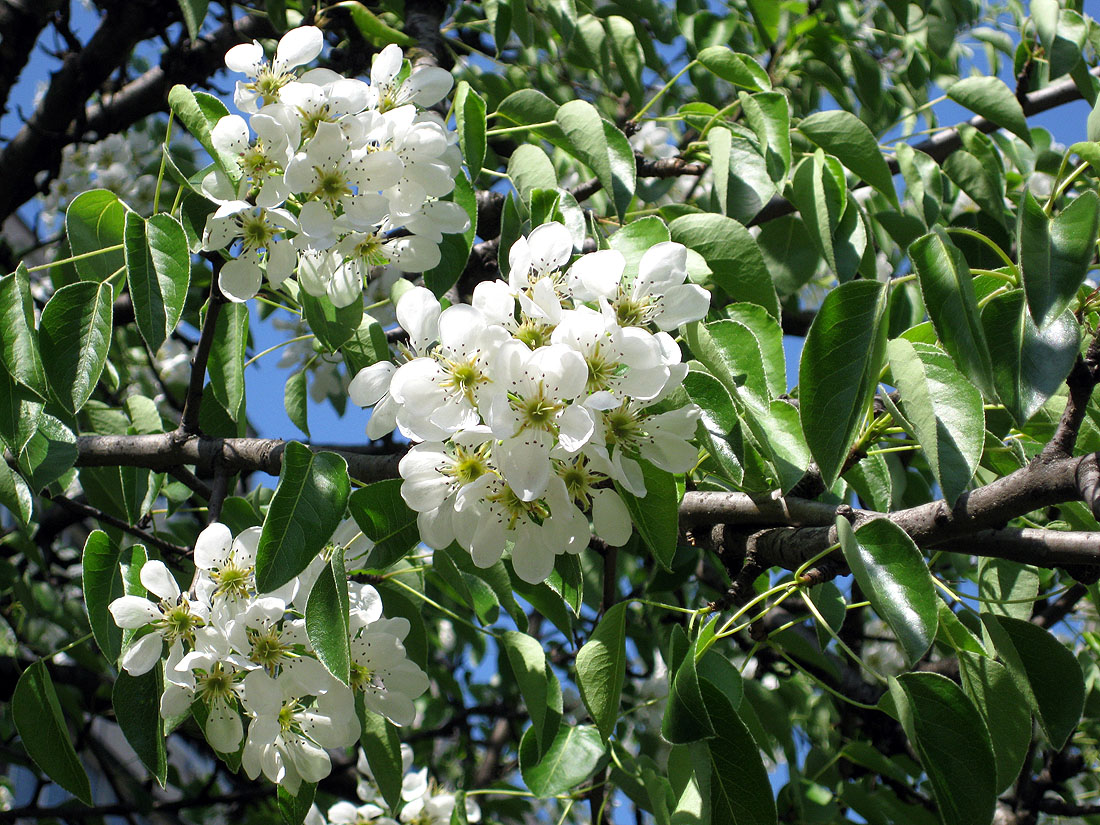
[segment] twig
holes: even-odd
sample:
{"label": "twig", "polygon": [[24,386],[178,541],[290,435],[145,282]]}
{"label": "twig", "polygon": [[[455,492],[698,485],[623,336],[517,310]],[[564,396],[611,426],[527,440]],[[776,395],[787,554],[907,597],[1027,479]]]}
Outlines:
{"label": "twig", "polygon": [[73,500],[62,495],[53,495],[43,489],[39,495],[63,508],[87,518],[92,518],[130,534],[140,539],[144,542],[161,550],[182,557],[187,556],[191,553],[188,548],[169,542],[130,524],[95,507]]}

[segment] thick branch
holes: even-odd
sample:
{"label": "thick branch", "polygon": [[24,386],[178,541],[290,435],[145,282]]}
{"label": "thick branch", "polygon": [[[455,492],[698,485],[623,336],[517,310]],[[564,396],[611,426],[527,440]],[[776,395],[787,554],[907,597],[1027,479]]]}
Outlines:
{"label": "thick branch", "polygon": [[218,317],[225,299],[217,285],[217,280],[220,266],[215,262],[212,278],[211,292],[200,338],[195,355],[191,363],[191,371],[179,427],[181,433],[191,435],[199,432],[199,416],[208,360],[212,348]]}
{"label": "thick branch", "polygon": [[[224,438],[169,433],[156,435],[95,435],[78,437],[77,466],[137,466],[164,472],[185,465],[194,465],[200,472],[211,473],[219,465],[230,471],[262,471],[276,476],[280,473],[282,454],[287,442],[280,439],[248,438]],[[352,451],[337,451],[348,463],[351,476],[365,482],[397,477],[397,466],[401,455],[366,455]]]}
{"label": "thick branch", "polygon": [[0,4],[0,111],[6,111],[6,105],[12,88],[27,63],[41,32],[46,26],[51,16],[66,5],[66,0],[3,0]]}
{"label": "thick branch", "polygon": [[1066,381],[1068,392],[1067,402],[1055,433],[1042,452],[1043,457],[1049,459],[1067,457],[1072,455],[1078,434],[1085,417],[1087,405],[1100,376],[1100,331],[1094,336],[1084,356],[1079,355]]}

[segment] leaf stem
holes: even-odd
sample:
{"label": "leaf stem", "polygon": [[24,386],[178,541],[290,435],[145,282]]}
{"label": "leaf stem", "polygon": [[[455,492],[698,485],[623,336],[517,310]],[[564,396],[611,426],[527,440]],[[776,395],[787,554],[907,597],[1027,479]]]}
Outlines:
{"label": "leaf stem", "polygon": [[114,245],[61,259],[54,260],[37,266],[28,268],[27,272],[34,272],[48,269],[56,265],[79,261],[124,249],[125,243],[120,243]]}
{"label": "leaf stem", "polygon": [[662,96],[675,84],[677,80],[690,70],[693,66],[697,65],[698,60],[693,60],[688,63],[676,74],[659,90],[654,95],[632,118],[632,122],[638,122],[645,114],[657,101]]}

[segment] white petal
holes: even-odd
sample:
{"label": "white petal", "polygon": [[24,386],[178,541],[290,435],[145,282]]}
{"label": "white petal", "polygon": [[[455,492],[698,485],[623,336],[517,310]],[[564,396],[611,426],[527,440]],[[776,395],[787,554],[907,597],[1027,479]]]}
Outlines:
{"label": "white petal", "polygon": [[352,402],[361,407],[371,407],[378,403],[388,391],[391,379],[397,367],[390,361],[381,361],[360,370],[349,384],[348,393]]}
{"label": "white petal", "polygon": [[612,546],[622,546],[628,541],[632,533],[632,526],[629,512],[625,504],[615,491],[610,489],[600,489],[592,491],[592,510],[593,526],[597,535]]}
{"label": "white petal", "polygon": [[517,540],[512,552],[512,565],[517,575],[526,582],[533,584],[541,583],[548,577],[553,569],[555,555],[547,550],[541,542],[530,540]]}
{"label": "white petal", "polygon": [[227,68],[232,71],[246,74],[251,77],[255,77],[259,67],[263,63],[265,58],[263,48],[256,40],[249,44],[239,44],[230,49],[225,56],[225,63]]}
{"label": "white petal", "polygon": [[572,255],[573,245],[571,236],[566,228],[558,222],[551,222],[537,227],[529,234],[527,241],[531,255],[531,264],[534,270],[544,274],[563,267]]}
{"label": "white petal", "polygon": [[505,480],[520,499],[524,501],[532,501],[540,497],[545,490],[550,478],[552,468],[547,450],[537,444],[529,443],[519,438],[509,438],[494,450],[493,455]]}
{"label": "white petal", "polygon": [[253,256],[246,256],[228,261],[223,266],[219,274],[219,287],[224,295],[230,300],[237,303],[242,303],[255,296],[259,291],[262,284],[263,272]]}
{"label": "white petal", "polygon": [[438,325],[441,309],[439,301],[431,291],[423,287],[415,287],[406,291],[399,299],[396,310],[397,318],[403,329],[409,332],[411,345],[416,353],[423,354],[429,345],[438,338]]}
{"label": "white petal", "polygon": [[639,264],[639,274],[633,286],[633,297],[664,294],[673,287],[684,283],[687,276],[687,251],[684,245],[673,242],[663,242],[655,245],[645,252]]}
{"label": "white petal", "polygon": [[112,601],[108,607],[117,626],[124,629],[134,629],[139,628],[161,617],[162,613],[153,603],[146,599],[135,595],[131,595],[118,598]]}
{"label": "white petal", "polygon": [[205,570],[218,570],[225,566],[228,560],[233,537],[231,531],[226,525],[216,522],[207,526],[197,537],[194,552],[194,561],[196,566]]}
{"label": "white petal", "polygon": [[710,305],[710,293],[697,284],[683,284],[671,288],[665,295],[661,305],[663,310],[654,321],[662,331],[672,330],[684,324],[701,319],[706,315]]}
{"label": "white petal", "polygon": [[274,68],[276,72],[284,72],[288,69],[310,62],[319,55],[323,47],[323,36],[321,30],[313,26],[305,26],[290,30],[281,39],[277,48]]}
{"label": "white petal", "polygon": [[616,250],[601,250],[581,256],[572,266],[569,271],[570,285],[575,296],[581,300],[592,301],[599,297],[612,298],[616,295],[625,267],[625,257]]}
{"label": "white petal", "polygon": [[147,561],[142,567],[139,576],[142,585],[148,590],[164,600],[175,602],[182,593],[175,579],[164,563],[158,560]]}
{"label": "white petal", "polygon": [[150,633],[133,642],[123,653],[119,661],[124,670],[134,676],[142,675],[152,669],[160,659],[163,646],[163,637],[157,633]]}
{"label": "white petal", "polygon": [[423,107],[430,107],[444,98],[450,91],[454,84],[453,78],[450,73],[443,69],[434,67],[423,67],[412,73],[406,82],[406,89],[413,102]]}
{"label": "white petal", "polygon": [[594,429],[594,420],[589,411],[579,404],[571,404],[556,418],[559,429],[559,445],[569,453],[574,453],[581,449],[593,435]]}
{"label": "white petal", "polygon": [[205,729],[208,742],[215,750],[224,753],[235,753],[239,747],[243,734],[243,727],[239,714],[223,699],[214,701],[210,706]]}

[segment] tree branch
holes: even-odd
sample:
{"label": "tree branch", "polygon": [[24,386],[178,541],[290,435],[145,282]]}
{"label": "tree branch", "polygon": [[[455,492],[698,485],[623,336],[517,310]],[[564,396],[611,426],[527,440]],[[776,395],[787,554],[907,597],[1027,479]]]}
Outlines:
{"label": "tree branch", "polygon": [[227,301],[216,284],[220,267],[215,258],[213,268],[211,290],[207,311],[196,352],[191,364],[191,372],[178,431],[188,436],[199,432],[199,415],[208,361],[213,342],[217,320],[223,304]]}
{"label": "tree branch", "polygon": [[97,508],[74,500],[61,495],[53,495],[44,490],[39,493],[42,497],[83,518],[92,518],[128,533],[148,544],[176,556],[186,556],[191,553],[188,548],[167,541],[140,528],[130,525],[125,521],[102,511]]}

